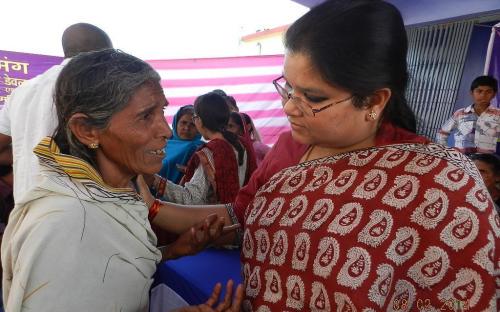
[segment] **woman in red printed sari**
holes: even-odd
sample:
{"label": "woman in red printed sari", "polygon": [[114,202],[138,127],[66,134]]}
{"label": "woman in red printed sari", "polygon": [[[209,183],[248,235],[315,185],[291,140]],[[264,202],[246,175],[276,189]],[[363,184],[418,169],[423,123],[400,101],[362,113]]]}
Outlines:
{"label": "woman in red printed sari", "polygon": [[[429,311],[450,310],[497,311],[495,274],[499,269],[500,220],[477,169],[462,153],[431,142],[415,134],[416,120],[404,96],[408,78],[406,61],[407,39],[401,15],[393,5],[377,0],[339,0],[325,2],[314,8],[289,27],[285,38],[286,52],[283,76],[273,81],[283,100],[283,108],[291,124],[291,132],[284,133],[233,203],[224,206],[184,207],[163,203],[153,222],[177,233],[206,214],[215,212],[242,225],[242,260],[246,298],[244,308],[248,311]],[[154,199],[145,195],[150,203]]]}
{"label": "woman in red printed sari", "polygon": [[195,100],[193,120],[198,131],[208,142],[201,146],[188,162],[185,174],[179,185],[165,179],[156,174],[152,187],[157,191],[158,196],[170,202],[181,204],[195,205],[206,204],[225,203],[234,201],[241,186],[247,183],[256,166],[255,157],[251,143],[241,139],[236,135],[226,129],[230,114],[229,107],[223,97],[216,93],[211,92],[200,96]]}

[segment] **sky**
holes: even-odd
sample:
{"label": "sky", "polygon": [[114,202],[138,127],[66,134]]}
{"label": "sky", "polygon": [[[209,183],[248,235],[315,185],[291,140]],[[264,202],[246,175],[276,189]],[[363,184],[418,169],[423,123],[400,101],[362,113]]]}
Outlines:
{"label": "sky", "polygon": [[59,56],[63,55],[61,44],[61,35],[66,27],[75,23],[84,22],[94,24],[107,32],[113,42],[114,47],[146,60],[236,56],[241,53],[238,49],[240,37],[259,31],[292,23],[309,9],[290,0],[144,0],[140,1],[122,0],[88,0],[82,1],[66,0],[24,0],[21,8],[2,12],[2,23],[3,27],[0,43],[0,50]]}

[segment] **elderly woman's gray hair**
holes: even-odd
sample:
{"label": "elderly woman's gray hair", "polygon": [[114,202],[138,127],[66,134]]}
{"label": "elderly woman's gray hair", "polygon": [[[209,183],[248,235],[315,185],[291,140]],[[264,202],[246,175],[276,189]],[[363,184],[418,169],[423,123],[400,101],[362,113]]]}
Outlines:
{"label": "elderly woman's gray hair", "polygon": [[145,84],[151,84],[160,87],[160,76],[149,64],[131,55],[115,49],[108,49],[96,52],[82,53],[72,58],[70,62],[62,69],[57,81],[55,91],[55,104],[57,111],[59,125],[55,133],[55,141],[63,153],[68,154],[84,159],[96,168],[95,152],[80,142],[72,133],[69,127],[70,117],[77,113],[86,114],[88,125],[102,130],[107,127],[112,116],[126,107],[133,94]]}

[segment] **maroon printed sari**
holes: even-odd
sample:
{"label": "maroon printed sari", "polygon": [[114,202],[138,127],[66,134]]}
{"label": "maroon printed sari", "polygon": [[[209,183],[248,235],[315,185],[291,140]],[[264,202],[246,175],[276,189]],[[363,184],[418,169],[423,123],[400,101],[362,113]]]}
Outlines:
{"label": "maroon printed sari", "polygon": [[261,186],[245,211],[242,257],[246,297],[244,305],[246,311],[430,311],[461,307],[473,311],[497,311],[496,302],[495,270],[499,270],[500,219],[476,168],[463,154],[436,144],[405,143],[381,146],[312,161],[283,169],[272,176],[268,182]]}

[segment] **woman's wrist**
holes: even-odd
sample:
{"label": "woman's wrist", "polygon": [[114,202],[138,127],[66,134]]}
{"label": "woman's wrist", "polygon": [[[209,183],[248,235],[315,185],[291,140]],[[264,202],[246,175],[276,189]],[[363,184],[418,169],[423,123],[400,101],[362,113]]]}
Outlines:
{"label": "woman's wrist", "polygon": [[160,208],[161,202],[159,199],[154,199],[154,200],[149,206],[148,218],[151,223],[158,213]]}
{"label": "woman's wrist", "polygon": [[175,254],[174,250],[175,249],[171,247],[175,244],[173,243],[168,245],[167,245],[160,248],[162,255],[162,260],[165,261],[170,260],[174,260],[178,258],[179,256]]}

